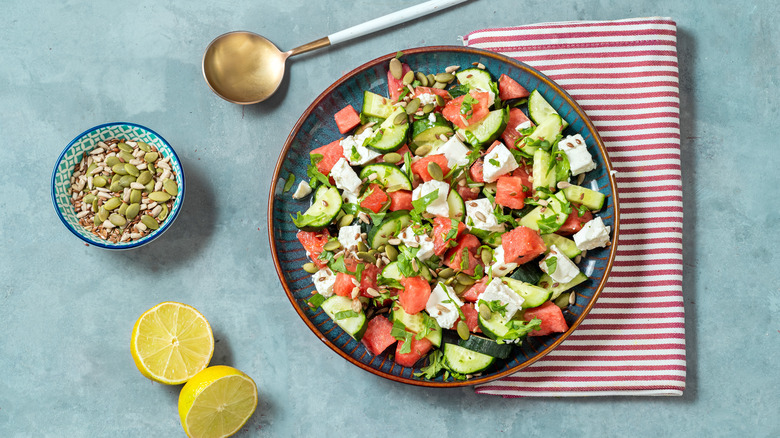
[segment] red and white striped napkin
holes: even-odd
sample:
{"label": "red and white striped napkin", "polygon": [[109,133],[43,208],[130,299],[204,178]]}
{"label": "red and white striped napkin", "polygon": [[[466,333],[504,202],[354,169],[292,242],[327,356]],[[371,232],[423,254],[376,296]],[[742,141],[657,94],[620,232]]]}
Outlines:
{"label": "red and white striped napkin", "polygon": [[641,18],[615,21],[550,23],[473,31],[463,38],[464,44],[501,53],[533,66],[561,85],[579,104],[593,121],[606,145],[616,173],[621,213],[617,254],[609,280],[593,309],[574,333],[549,354],[529,367],[509,377],[477,387],[477,393],[506,396],[682,395],[685,385],[686,366],[682,285],[682,203],[680,149],[678,71],[675,22],[668,18]]}

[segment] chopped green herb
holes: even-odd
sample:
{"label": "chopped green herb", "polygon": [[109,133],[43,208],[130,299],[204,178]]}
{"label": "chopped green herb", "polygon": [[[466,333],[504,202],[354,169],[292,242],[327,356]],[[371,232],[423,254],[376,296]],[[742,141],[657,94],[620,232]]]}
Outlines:
{"label": "chopped green herb", "polygon": [[318,293],[315,293],[306,300],[308,304],[312,309],[316,309],[320,307],[322,303],[326,300],[326,298]]}
{"label": "chopped green herb", "polygon": [[439,349],[435,349],[428,357],[428,365],[421,368],[421,372],[413,374],[416,377],[423,377],[426,379],[433,379],[445,368],[444,363],[443,352]]}
{"label": "chopped green herb", "polygon": [[359,316],[359,313],[356,312],[352,310],[346,310],[344,311],[336,312],[334,316],[336,320],[339,320],[346,319]]}
{"label": "chopped green herb", "polygon": [[290,173],[284,185],[283,192],[289,192],[292,188],[295,182],[296,178],[294,174]]}
{"label": "chopped green herb", "polygon": [[556,214],[552,214],[548,216],[542,215],[541,219],[537,220],[537,224],[539,228],[540,234],[549,234],[554,232],[558,230],[560,226],[557,222],[558,219]]}
{"label": "chopped green herb", "polygon": [[490,164],[491,164],[496,167],[500,167],[501,165],[501,164],[497,159],[493,158],[492,158],[488,160]]}
{"label": "chopped green herb", "polygon": [[493,313],[499,313],[503,318],[506,314],[508,304],[504,304],[499,300],[492,300],[488,302],[484,300],[479,300],[479,304],[484,303],[489,309]]}
{"label": "chopped green herb", "polygon": [[320,172],[317,167],[317,163],[323,159],[323,154],[310,154],[310,163],[307,169],[307,175],[311,180],[310,185],[314,188],[319,184],[314,184],[314,180],[315,181],[328,187],[333,187],[330,183],[329,178]]}
{"label": "chopped green herb", "polygon": [[395,59],[399,59],[405,54],[401,51],[398,51],[395,56]]}
{"label": "chopped green herb", "polygon": [[460,114],[465,115],[470,115],[473,111],[472,106],[480,101],[469,94],[465,94],[463,99],[460,111]]}
{"label": "chopped green herb", "polygon": [[557,257],[553,256],[552,257],[548,257],[545,261],[548,270],[547,274],[551,275],[555,273],[557,268]]}

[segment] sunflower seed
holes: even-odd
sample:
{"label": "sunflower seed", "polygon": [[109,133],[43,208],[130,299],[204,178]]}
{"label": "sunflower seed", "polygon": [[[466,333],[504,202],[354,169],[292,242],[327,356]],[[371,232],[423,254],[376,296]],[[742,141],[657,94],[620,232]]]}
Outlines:
{"label": "sunflower seed", "polygon": [[460,66],[456,65],[452,65],[445,68],[445,72],[449,73],[453,73],[458,70],[459,70]]}

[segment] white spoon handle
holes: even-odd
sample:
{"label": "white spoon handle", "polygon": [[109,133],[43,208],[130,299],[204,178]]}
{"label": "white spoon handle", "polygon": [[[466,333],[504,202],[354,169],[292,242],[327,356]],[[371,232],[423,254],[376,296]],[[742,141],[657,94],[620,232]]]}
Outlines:
{"label": "white spoon handle", "polygon": [[431,0],[366,22],[337,32],[328,36],[331,45],[335,45],[377,31],[420,17],[436,11],[442,10],[454,5],[467,1],[468,0]]}

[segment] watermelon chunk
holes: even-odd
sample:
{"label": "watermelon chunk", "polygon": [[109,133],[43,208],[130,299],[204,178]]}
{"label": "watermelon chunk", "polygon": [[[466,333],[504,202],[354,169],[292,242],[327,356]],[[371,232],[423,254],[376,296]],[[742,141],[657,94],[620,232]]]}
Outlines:
{"label": "watermelon chunk", "polygon": [[546,246],[537,232],[527,227],[520,226],[502,235],[502,247],[504,251],[504,259],[506,263],[514,263],[521,264],[529,262],[545,252]]}
{"label": "watermelon chunk", "polygon": [[326,229],[314,232],[312,231],[298,231],[296,236],[303,246],[313,263],[320,269],[327,267],[327,261],[318,259],[319,255],[323,252],[323,247],[330,238],[330,234]]}
{"label": "watermelon chunk", "polygon": [[530,94],[527,90],[513,79],[505,74],[502,74],[499,78],[498,84],[499,86],[499,97],[502,101],[511,99],[528,97]]}
{"label": "watermelon chunk", "polygon": [[[501,136],[504,143],[510,148],[517,148],[516,145],[521,138],[521,134],[516,129],[519,125],[527,121],[530,122],[530,120],[520,108],[511,108],[509,111],[509,119],[506,127]],[[533,125],[532,121],[530,125]]]}
{"label": "watermelon chunk", "polygon": [[446,175],[450,170],[447,158],[443,155],[430,155],[420,159],[411,165],[412,172],[420,176],[424,182],[433,180],[433,178],[428,171],[428,165],[432,162],[436,163],[442,170],[443,175]]}
{"label": "watermelon chunk", "polygon": [[547,301],[539,307],[528,309],[524,312],[523,319],[529,322],[535,318],[542,320],[540,330],[535,330],[529,333],[528,336],[542,336],[554,333],[559,333],[567,331],[569,327],[560,308],[551,301]]}
{"label": "watermelon chunk", "polygon": [[393,325],[387,318],[381,315],[377,315],[368,322],[366,330],[361,341],[373,356],[381,353],[391,345],[397,341],[391,334]]}
{"label": "watermelon chunk", "polygon": [[[396,79],[388,69],[387,75],[388,83],[388,90],[391,101],[397,102],[405,87],[402,80],[403,79]],[[402,62],[402,71],[401,78],[408,72],[412,69],[406,64]]]}
{"label": "watermelon chunk", "polygon": [[531,187],[529,186],[524,187],[523,179],[519,177],[503,175],[498,178],[496,187],[495,202],[500,205],[514,209],[522,209],[525,204],[524,200],[531,192]]}
{"label": "watermelon chunk", "polygon": [[404,289],[399,292],[398,297],[398,301],[405,312],[411,315],[418,313],[424,309],[431,294],[431,288],[429,282],[418,275],[414,277],[404,278],[400,279]]}
{"label": "watermelon chunk", "polygon": [[361,207],[369,209],[375,213],[379,213],[390,200],[390,198],[381,187],[380,185],[374,183],[369,185],[369,188],[366,195],[360,203]]}
{"label": "watermelon chunk", "polygon": [[412,192],[407,190],[398,190],[398,191],[387,193],[390,198],[390,202],[389,211],[406,210],[412,210],[413,206],[412,203]]}
{"label": "watermelon chunk", "polygon": [[442,115],[451,122],[461,128],[465,128],[481,121],[489,114],[489,93],[472,90],[467,94],[478,101],[471,104],[471,108],[465,114],[461,112],[466,95],[461,96],[452,100],[447,103],[442,111]]}
{"label": "watermelon chunk", "polygon": [[410,342],[411,350],[409,353],[400,353],[404,345],[405,341],[398,341],[395,354],[395,362],[400,365],[409,367],[413,366],[432,349],[432,342],[426,338],[419,339],[418,341],[413,335]]}
{"label": "watermelon chunk", "polygon": [[585,211],[581,217],[578,210],[579,205],[572,203],[572,210],[564,223],[556,233],[557,234],[565,236],[569,236],[581,230],[586,223],[593,219],[593,214],[589,211]]}
{"label": "watermelon chunk", "polygon": [[437,255],[441,255],[445,253],[448,248],[450,248],[450,242],[456,241],[457,237],[466,230],[466,226],[461,222],[455,221],[458,227],[456,232],[452,236],[448,236],[453,228],[453,219],[442,217],[434,217],[433,222],[434,226],[433,230],[434,248],[434,253]]}
{"label": "watermelon chunk", "polygon": [[310,151],[310,154],[319,154],[324,157],[316,164],[318,170],[325,175],[328,175],[334,166],[343,156],[343,148],[340,144],[340,140],[336,140],[328,144]]}
{"label": "watermelon chunk", "polygon": [[347,105],[346,107],[334,114],[334,118],[340,133],[344,134],[350,131],[359,125],[360,125],[360,117],[358,113],[351,105]]}
{"label": "watermelon chunk", "polygon": [[485,276],[469,288],[465,293],[461,295],[461,298],[466,301],[472,302],[476,302],[479,295],[483,293],[486,290],[489,278],[488,276]]}

